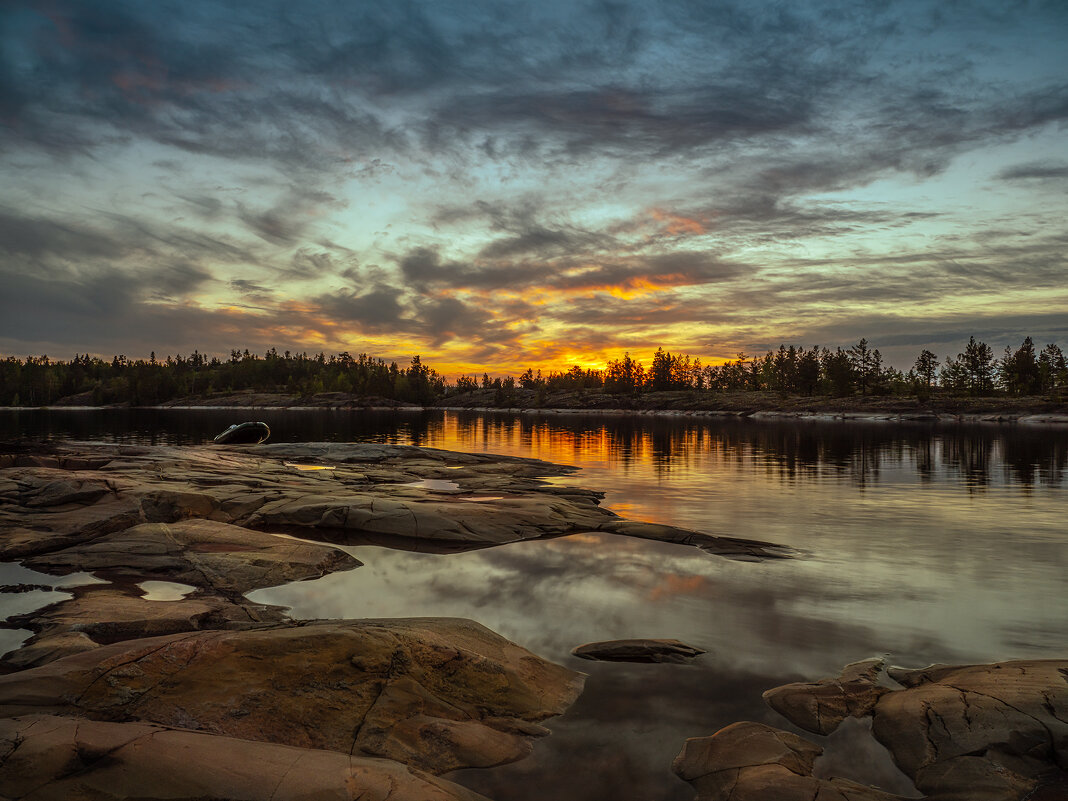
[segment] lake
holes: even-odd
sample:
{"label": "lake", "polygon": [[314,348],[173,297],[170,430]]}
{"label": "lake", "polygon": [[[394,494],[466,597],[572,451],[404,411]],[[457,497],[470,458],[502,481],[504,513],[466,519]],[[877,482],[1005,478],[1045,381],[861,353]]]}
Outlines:
{"label": "lake", "polygon": [[[303,410],[176,410],[0,411],[0,440],[20,436],[152,444],[199,444],[244,418],[266,421],[274,441],[375,441],[534,457],[582,469],[551,480],[605,491],[604,504],[626,517],[784,544],[802,552],[800,558],[753,563],[725,560],[691,548],[608,535],[581,535],[446,555],[413,553],[370,546],[345,548],[365,564],[351,572],[252,593],[252,600],[289,606],[295,618],[457,616],[472,618],[544,657],[589,674],[584,693],[526,760],[496,769],[461,771],[449,777],[500,801],[507,799],[691,799],[695,793],[669,770],[686,737],[703,736],[737,720],[755,720],[797,731],[762,703],[761,692],[784,682],[833,676],[846,663],[878,655],[903,666],[1065,656],[1068,651],[1068,427],[728,420],[724,419]],[[818,772],[849,777],[908,794],[912,787],[858,723],[847,723],[830,738],[805,735],[829,748]],[[688,665],[597,663],[571,657],[571,648],[590,641],[634,637],[676,638],[709,651]]]}

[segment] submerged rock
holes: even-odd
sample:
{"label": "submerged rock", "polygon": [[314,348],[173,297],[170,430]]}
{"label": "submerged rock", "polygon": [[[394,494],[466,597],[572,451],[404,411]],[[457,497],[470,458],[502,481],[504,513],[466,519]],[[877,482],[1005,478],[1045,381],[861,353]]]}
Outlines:
{"label": "submerged rock", "polygon": [[195,632],[107,645],[0,678],[0,717],[47,713],[116,721],[137,720],[225,736],[392,759],[432,773],[511,762],[528,754],[532,738],[548,733],[538,722],[563,712],[581,691],[582,676],[538,657],[473,622],[454,618],[323,622],[236,631]]}
{"label": "submerged rock", "polygon": [[583,659],[603,661],[645,663],[684,663],[707,651],[694,647],[673,639],[626,639],[591,643],[575,647],[570,653]]}
{"label": "submerged rock", "polygon": [[488,801],[479,795],[453,783],[388,760],[362,757],[212,735],[135,722],[113,723],[44,715],[32,715],[0,720],[0,783],[5,797],[33,799],[37,801],[108,801],[133,798],[149,801],[184,798],[238,799],[249,801],[348,801],[354,797],[368,801]]}

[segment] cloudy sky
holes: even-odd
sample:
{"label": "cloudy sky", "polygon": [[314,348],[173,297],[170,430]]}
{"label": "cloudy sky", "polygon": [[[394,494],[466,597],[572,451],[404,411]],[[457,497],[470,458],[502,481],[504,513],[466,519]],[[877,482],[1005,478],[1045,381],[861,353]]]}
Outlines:
{"label": "cloudy sky", "polygon": [[945,357],[973,333],[999,350],[1025,336],[1068,345],[1068,3],[946,2],[493,2],[271,2],[6,0],[0,12],[0,355],[146,354],[267,348],[362,352],[401,359],[415,353],[447,372],[600,364],[629,350],[644,359],[657,345],[714,360],[785,343],[846,345],[865,335],[900,367],[926,346]]}

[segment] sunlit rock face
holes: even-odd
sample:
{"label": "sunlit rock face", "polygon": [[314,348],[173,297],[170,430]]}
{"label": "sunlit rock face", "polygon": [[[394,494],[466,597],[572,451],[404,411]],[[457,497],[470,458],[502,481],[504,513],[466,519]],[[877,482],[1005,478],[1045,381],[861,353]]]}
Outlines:
{"label": "sunlit rock face", "polygon": [[106,801],[122,799],[231,798],[246,801],[317,801],[354,798],[379,801],[488,801],[483,797],[454,784],[392,761],[218,736],[141,723],[114,723],[47,715],[30,715],[0,720],[0,784],[8,796],[46,801]]}
{"label": "sunlit rock face", "polygon": [[92,650],[0,678],[0,717],[52,713],[115,721],[138,720],[226,736],[391,759],[435,774],[466,767],[485,767],[516,760],[530,752],[530,739],[548,733],[538,722],[564,711],[582,689],[581,675],[540,659],[474,622],[455,619],[396,620],[324,622],[237,631],[211,631],[126,641]]}

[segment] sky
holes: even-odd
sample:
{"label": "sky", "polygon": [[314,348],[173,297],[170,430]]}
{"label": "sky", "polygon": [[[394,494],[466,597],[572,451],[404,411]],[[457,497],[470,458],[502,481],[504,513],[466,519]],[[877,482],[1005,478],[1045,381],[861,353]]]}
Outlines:
{"label": "sky", "polygon": [[658,346],[714,362],[788,343],[836,347],[866,337],[891,363],[907,369],[922,348],[953,356],[973,334],[999,351],[1025,337],[1068,345],[1068,4],[989,2],[510,2],[506,1],[269,2],[5,0],[0,6],[0,354],[96,355],[283,350],[365,353],[405,361],[415,353],[446,374],[599,366],[627,351],[646,361]]}

